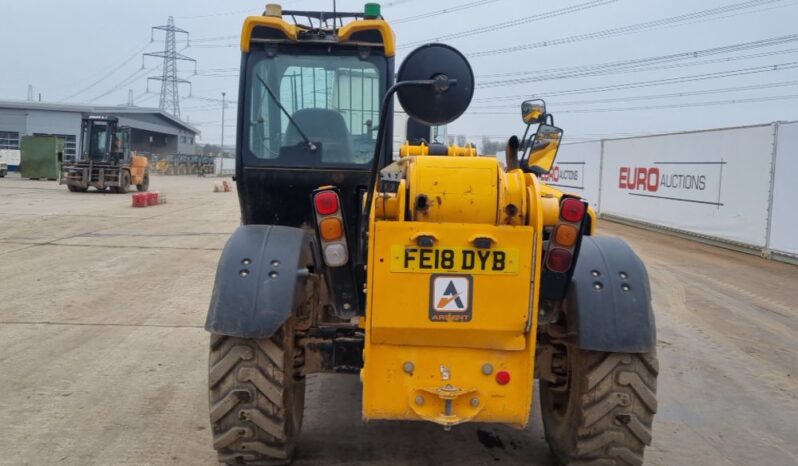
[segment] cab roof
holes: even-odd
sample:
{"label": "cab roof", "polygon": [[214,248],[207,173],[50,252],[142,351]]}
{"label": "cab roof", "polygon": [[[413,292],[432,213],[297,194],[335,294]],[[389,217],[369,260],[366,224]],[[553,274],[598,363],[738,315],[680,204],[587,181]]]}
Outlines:
{"label": "cab roof", "polygon": [[[383,48],[386,57],[395,56],[395,36],[389,24],[381,17],[366,19],[362,13],[295,11],[283,11],[280,16],[275,15],[251,16],[245,19],[241,36],[241,51],[249,54],[253,43],[278,43],[283,42],[345,44]],[[344,23],[345,18],[350,21]]]}

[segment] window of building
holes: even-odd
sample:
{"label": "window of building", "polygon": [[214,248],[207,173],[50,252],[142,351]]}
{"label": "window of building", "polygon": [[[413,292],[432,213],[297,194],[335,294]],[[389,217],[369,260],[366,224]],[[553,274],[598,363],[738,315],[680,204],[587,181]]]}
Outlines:
{"label": "window of building", "polygon": [[75,135],[49,134],[35,133],[34,136],[54,136],[64,141],[64,156],[74,158],[77,153],[77,139]]}
{"label": "window of building", "polygon": [[9,150],[19,150],[19,132],[14,132],[0,131],[0,149]]}

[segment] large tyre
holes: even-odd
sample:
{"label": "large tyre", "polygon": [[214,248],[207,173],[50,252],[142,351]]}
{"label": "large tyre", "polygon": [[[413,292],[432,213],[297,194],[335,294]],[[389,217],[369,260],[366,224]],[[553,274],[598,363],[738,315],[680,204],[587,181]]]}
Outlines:
{"label": "large tyre", "polygon": [[144,192],[148,191],[149,187],[149,181],[150,183],[149,177],[149,173],[145,173],[143,179],[142,183],[137,185],[137,190],[140,192]]}
{"label": "large tyre", "polygon": [[213,444],[221,463],[240,465],[256,464],[261,465],[290,465],[301,426],[304,406],[305,382],[300,373],[302,363],[301,352],[295,347],[292,326],[289,320],[273,337],[265,339],[245,339],[213,334],[211,338],[209,368],[210,418],[213,435]]}
{"label": "large tyre", "polygon": [[77,186],[73,185],[67,185],[69,191],[72,192],[80,192],[84,193],[87,192],[87,188],[81,188]]}
{"label": "large tyre", "polygon": [[[122,170],[119,187],[116,187],[115,192],[121,194],[126,194],[131,183],[131,178],[130,173],[126,170]],[[113,188],[111,192],[114,192]]]}
{"label": "large tyre", "polygon": [[640,354],[593,352],[570,347],[560,367],[563,383],[553,384],[541,380],[540,393],[541,409],[546,439],[559,464],[566,465],[584,464],[613,466],[642,465],[645,446],[651,444],[653,416],[657,410],[656,387],[658,364],[656,353]]}

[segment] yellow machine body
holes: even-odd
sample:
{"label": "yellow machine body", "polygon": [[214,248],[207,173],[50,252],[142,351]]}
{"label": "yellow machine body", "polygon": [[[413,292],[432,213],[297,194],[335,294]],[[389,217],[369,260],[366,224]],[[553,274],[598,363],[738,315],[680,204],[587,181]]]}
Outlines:
{"label": "yellow machine body", "polygon": [[144,183],[144,178],[147,173],[149,162],[147,158],[143,156],[136,155],[132,155],[130,162],[129,169],[131,177],[131,184],[137,185]]}
{"label": "yellow machine body", "polygon": [[[395,164],[403,174],[396,193],[376,193],[370,228],[366,318],[360,322],[366,333],[363,371],[363,415],[365,419],[425,420],[448,426],[468,421],[505,423],[521,427],[527,424],[532,400],[544,209],[538,180],[519,171],[505,173],[495,158],[463,156],[454,152],[448,156],[407,155]],[[509,373],[509,383],[499,383],[499,372]]]}

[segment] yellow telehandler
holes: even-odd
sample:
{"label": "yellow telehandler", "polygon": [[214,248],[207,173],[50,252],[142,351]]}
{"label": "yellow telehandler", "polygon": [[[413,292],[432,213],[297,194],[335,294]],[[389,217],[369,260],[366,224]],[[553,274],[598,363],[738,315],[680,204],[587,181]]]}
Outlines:
{"label": "yellow telehandler", "polygon": [[209,390],[213,445],[222,464],[288,464],[292,461],[302,421],[306,375],[319,372],[358,373],[363,384],[362,419],[428,421],[448,429],[465,422],[502,423],[525,428],[532,412],[534,382],[539,379],[540,408],[550,449],[561,464],[641,465],[657,406],[655,332],[648,277],[643,263],[621,239],[594,235],[597,219],[585,200],[548,187],[537,178],[551,169],[563,136],[542,101],[523,102],[521,114],[528,131],[511,145],[518,151],[518,167],[504,171],[495,157],[478,157],[475,148],[423,143],[402,146],[396,160],[392,153],[392,107],[395,94],[409,116],[428,126],[448,124],[466,111],[475,90],[472,69],[462,54],[445,44],[427,44],[407,55],[394,80],[395,35],[375,4],[367,4],[363,13],[287,11],[269,4],[263,16],[249,17],[243,22],[236,175],[243,224],[233,234],[221,254],[206,324],[210,333]]}

